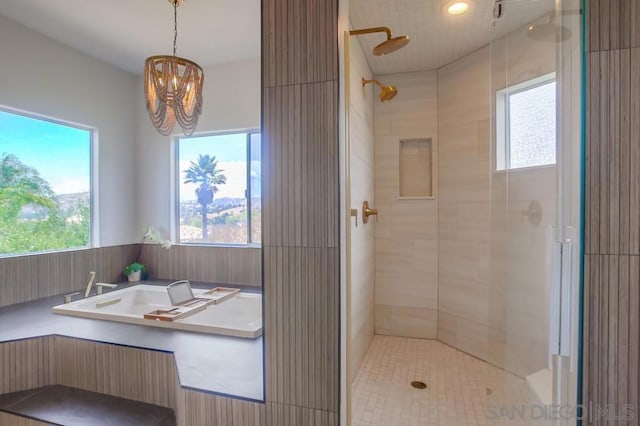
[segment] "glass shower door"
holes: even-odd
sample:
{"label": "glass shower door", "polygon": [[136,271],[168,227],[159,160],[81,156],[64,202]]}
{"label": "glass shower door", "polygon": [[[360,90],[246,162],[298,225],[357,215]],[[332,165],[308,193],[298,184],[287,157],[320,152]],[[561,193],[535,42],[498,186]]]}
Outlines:
{"label": "glass shower door", "polygon": [[[574,416],[576,404],[578,297],[580,242],[581,169],[580,144],[580,77],[581,22],[579,0],[502,0],[495,3],[490,67],[491,85],[491,181],[490,282],[491,300],[490,311],[492,362],[512,374],[493,400],[498,413],[522,418],[524,423],[564,424]],[[564,409],[557,412],[551,407],[559,405]]]}

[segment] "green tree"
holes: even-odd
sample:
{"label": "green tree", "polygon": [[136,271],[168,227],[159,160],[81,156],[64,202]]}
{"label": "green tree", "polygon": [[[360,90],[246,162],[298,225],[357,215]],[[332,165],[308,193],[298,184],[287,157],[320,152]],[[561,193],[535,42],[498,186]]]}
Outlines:
{"label": "green tree", "polygon": [[201,207],[202,225],[202,239],[207,241],[208,237],[207,231],[208,225],[207,209],[208,205],[212,203],[214,196],[218,191],[220,185],[226,184],[226,176],[221,172],[225,171],[218,169],[218,162],[215,156],[211,156],[207,155],[198,155],[197,162],[191,161],[190,166],[185,172],[185,178],[184,183],[192,183],[198,185],[195,191],[198,203]]}
{"label": "green tree", "polygon": [[[24,164],[14,154],[4,154],[0,155],[0,253],[23,253],[85,246],[89,243],[90,211],[88,194],[77,201],[76,205],[67,212],[62,212],[58,205],[56,196],[48,182],[41,177],[36,169]],[[44,213],[31,220],[20,216],[26,206],[42,209]]]}
{"label": "green tree", "polygon": [[2,220],[10,222],[17,220],[21,210],[24,206],[29,204],[42,207],[48,209],[52,209],[56,207],[55,200],[55,195],[47,181],[41,178],[37,170],[22,163],[15,155],[4,153],[0,157],[0,215]]}

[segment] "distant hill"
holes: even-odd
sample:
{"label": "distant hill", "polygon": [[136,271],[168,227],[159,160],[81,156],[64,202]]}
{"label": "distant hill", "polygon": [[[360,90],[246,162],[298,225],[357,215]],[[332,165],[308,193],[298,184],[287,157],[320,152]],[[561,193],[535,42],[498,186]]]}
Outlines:
{"label": "distant hill", "polygon": [[[82,193],[65,194],[57,195],[55,198],[57,204],[58,204],[60,212],[65,215],[75,211],[78,205],[84,204],[88,204],[90,200],[90,196],[88,192],[84,192]],[[39,206],[31,205],[29,204],[22,207],[19,218],[22,220],[40,220],[46,218],[48,214],[46,209]]]}
{"label": "distant hill", "polygon": [[56,199],[61,211],[64,213],[75,210],[76,207],[80,204],[88,204],[90,201],[90,196],[89,192],[81,192],[83,193],[65,194],[57,195]]}

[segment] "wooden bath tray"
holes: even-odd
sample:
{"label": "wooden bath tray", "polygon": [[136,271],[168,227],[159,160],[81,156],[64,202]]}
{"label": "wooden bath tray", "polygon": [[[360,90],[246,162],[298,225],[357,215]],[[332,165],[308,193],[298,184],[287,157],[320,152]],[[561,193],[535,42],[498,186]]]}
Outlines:
{"label": "wooden bath tray", "polygon": [[203,310],[209,305],[213,303],[211,300],[203,298],[195,298],[180,305],[155,310],[151,312],[144,314],[145,319],[168,321],[172,321],[185,318]]}
{"label": "wooden bath tray", "polygon": [[240,292],[240,289],[234,288],[219,287],[215,287],[198,296],[201,298],[211,300],[213,304],[218,304],[229,299],[233,297]]}

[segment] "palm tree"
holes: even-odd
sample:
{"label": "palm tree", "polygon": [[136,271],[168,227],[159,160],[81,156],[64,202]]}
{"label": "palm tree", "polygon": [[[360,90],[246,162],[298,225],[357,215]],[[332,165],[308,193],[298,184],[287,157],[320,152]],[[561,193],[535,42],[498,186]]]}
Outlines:
{"label": "palm tree", "polygon": [[214,196],[219,191],[219,185],[226,184],[226,176],[221,173],[225,170],[218,169],[218,162],[215,156],[203,155],[198,155],[197,162],[191,161],[190,167],[185,172],[185,178],[184,183],[192,183],[198,185],[195,191],[197,198],[197,202],[201,205],[202,225],[202,239],[206,241],[208,237],[207,232],[208,225],[207,206],[212,203]]}

